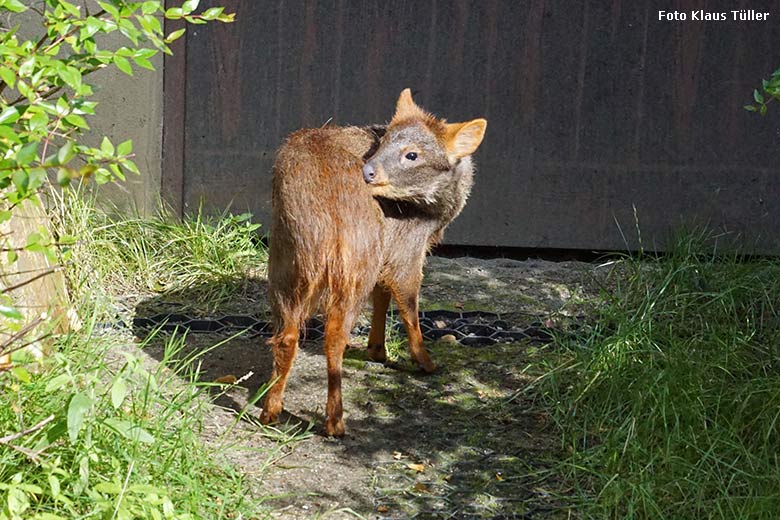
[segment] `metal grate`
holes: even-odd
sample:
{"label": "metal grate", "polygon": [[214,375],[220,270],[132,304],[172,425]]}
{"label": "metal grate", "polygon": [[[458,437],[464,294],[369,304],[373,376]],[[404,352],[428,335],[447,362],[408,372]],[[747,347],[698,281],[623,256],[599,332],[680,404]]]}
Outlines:
{"label": "metal grate", "polygon": [[[438,340],[449,335],[455,338],[460,344],[468,346],[480,346],[501,343],[527,341],[534,343],[546,343],[552,341],[552,336],[540,321],[534,321],[524,326],[517,324],[517,314],[505,315],[483,311],[467,311],[432,310],[420,312],[420,326],[424,339],[431,341]],[[180,313],[162,313],[147,317],[136,317],[133,321],[134,328],[143,330],[157,328],[164,330],[185,329],[191,332],[202,333],[232,333],[250,329],[255,336],[270,337],[273,333],[273,326],[271,322],[253,315],[227,315],[217,318],[194,318]],[[324,337],[324,321],[317,317],[309,320],[302,335],[308,340],[318,340]],[[403,332],[404,326],[392,314],[388,316],[389,327],[393,330]],[[368,335],[369,326],[361,325],[352,330],[354,335]]]}

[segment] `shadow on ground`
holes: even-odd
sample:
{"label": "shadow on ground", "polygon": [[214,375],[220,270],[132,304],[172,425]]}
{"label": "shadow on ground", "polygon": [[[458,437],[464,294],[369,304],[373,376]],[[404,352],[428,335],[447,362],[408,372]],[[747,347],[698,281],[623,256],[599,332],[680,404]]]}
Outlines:
{"label": "shadow on ground", "polygon": [[[427,345],[438,365],[437,373],[425,376],[410,366],[402,339],[390,337],[390,343],[401,347],[399,361],[390,367],[368,361],[362,347],[348,349],[344,365],[344,405],[348,433],[341,441],[322,436],[326,390],[325,362],[320,342],[303,342],[285,397],[285,414],[278,432],[257,426],[260,406],[248,404],[270,376],[272,359],[264,340],[248,333],[229,339],[227,335],[189,334],[182,355],[208,351],[197,360],[201,365],[200,380],[209,382],[232,375],[242,382],[214,398],[216,404],[230,412],[215,411],[214,424],[205,435],[222,439],[238,413],[243,413],[240,426],[230,431],[234,442],[228,457],[256,481],[258,493],[275,496],[270,502],[280,517],[307,518],[318,512],[332,518],[351,517],[351,511],[368,518],[542,518],[561,514],[556,481],[546,477],[545,469],[560,447],[545,414],[522,392],[538,374],[541,359],[547,348],[523,343],[473,347],[440,342]],[[197,298],[210,288],[199,287],[190,293],[164,294],[140,303],[135,310],[137,317],[159,312],[168,299],[187,303],[192,312],[197,312]],[[217,316],[242,310],[236,300],[202,314]],[[147,353],[162,360],[164,336],[150,340]],[[544,304],[550,313],[567,304],[563,295],[557,302]],[[295,431],[310,429],[313,434],[287,443]],[[244,308],[242,314],[255,314],[259,309]],[[142,339],[148,331],[138,329],[136,335]],[[362,345],[364,338],[355,338],[354,345]],[[553,291],[543,290],[548,301]]]}

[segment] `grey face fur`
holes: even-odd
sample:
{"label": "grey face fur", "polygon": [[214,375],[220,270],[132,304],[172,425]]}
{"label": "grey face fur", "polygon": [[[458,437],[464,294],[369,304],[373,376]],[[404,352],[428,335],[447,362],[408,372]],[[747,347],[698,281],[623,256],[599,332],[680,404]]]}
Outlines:
{"label": "grey face fur", "polygon": [[386,199],[412,202],[421,209],[436,213],[445,218],[452,218],[459,213],[465,203],[471,188],[473,168],[470,156],[459,158],[448,156],[447,151],[442,142],[420,121],[412,121],[407,124],[392,128],[384,135],[376,152],[366,163],[363,169],[363,175],[366,182],[371,185],[374,195]]}

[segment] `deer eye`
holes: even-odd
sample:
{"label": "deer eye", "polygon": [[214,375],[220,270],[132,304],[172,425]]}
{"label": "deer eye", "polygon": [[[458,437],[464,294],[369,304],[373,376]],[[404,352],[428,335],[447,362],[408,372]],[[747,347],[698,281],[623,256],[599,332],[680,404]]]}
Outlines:
{"label": "deer eye", "polygon": [[405,158],[410,161],[414,161],[417,159],[418,155],[418,154],[414,152],[410,152],[405,155]]}

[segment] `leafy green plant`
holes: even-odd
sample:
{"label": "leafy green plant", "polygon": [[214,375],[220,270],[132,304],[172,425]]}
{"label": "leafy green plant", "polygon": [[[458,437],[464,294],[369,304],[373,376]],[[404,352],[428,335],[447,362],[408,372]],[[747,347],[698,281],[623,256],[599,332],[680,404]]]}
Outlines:
{"label": "leafy green plant", "polygon": [[755,104],[744,105],[744,108],[749,111],[758,112],[762,117],[766,114],[768,104],[774,100],[780,100],[780,69],[776,69],[771,75],[770,80],[762,79],[762,90],[755,89],[753,93]]}
{"label": "leafy green plant", "polygon": [[[114,67],[131,76],[135,68],[154,69],[151,59],[161,52],[170,53],[169,44],[184,33],[184,28],[165,35],[162,18],[181,19],[198,24],[213,20],[229,22],[234,18],[221,7],[212,7],[196,14],[200,0],[186,0],[178,7],[165,9],[163,1],[90,0],[77,3],[64,0],[42,0],[34,2],[15,0],[0,0],[0,14],[6,25],[0,33],[0,223],[13,228],[13,220],[25,203],[40,205],[39,192],[50,185],[67,186],[71,181],[92,178],[99,184],[124,179],[127,173],[140,173],[133,159],[131,140],[115,144],[105,137],[97,148],[83,143],[81,137],[89,128],[88,120],[95,112],[97,104],[91,99],[94,91],[88,79],[93,72],[109,67]],[[74,236],[52,234],[46,226],[41,226],[21,241],[10,242],[12,233],[0,234],[0,273],[12,273],[20,250],[45,254],[53,265],[71,260]],[[4,342],[0,347],[0,354],[17,348],[24,328],[22,314],[14,306],[8,287],[0,291],[0,332],[13,330],[16,346]],[[112,46],[108,37],[112,32],[123,35],[124,46]],[[39,34],[23,37],[32,27],[43,27]]]}
{"label": "leafy green plant", "polygon": [[[203,419],[210,411],[207,391],[218,389],[212,384],[199,382],[198,359],[204,352],[186,353],[183,335],[173,335],[164,340],[160,364],[147,362],[135,346],[125,347],[126,338],[118,334],[97,334],[93,313],[83,330],[61,338],[57,352],[43,362],[46,370],[31,373],[20,367],[0,380],[0,391],[6,403],[0,410],[0,432],[15,431],[0,438],[0,520],[85,518],[152,519],[239,518],[258,514],[262,505],[252,497],[241,473],[212,458],[229,439],[213,441],[207,450],[200,437]],[[142,348],[155,337],[155,332],[141,344]],[[227,340],[210,347],[206,352],[222,346]]]}

